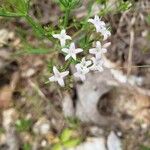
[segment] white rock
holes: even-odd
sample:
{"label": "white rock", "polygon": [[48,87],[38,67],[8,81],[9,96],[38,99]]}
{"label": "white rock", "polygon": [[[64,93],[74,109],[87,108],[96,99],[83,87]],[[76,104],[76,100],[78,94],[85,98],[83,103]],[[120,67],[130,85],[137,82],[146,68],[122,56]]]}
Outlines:
{"label": "white rock", "polygon": [[5,44],[7,43],[8,39],[12,39],[14,37],[14,33],[13,32],[9,32],[5,29],[1,29],[0,32],[0,47],[1,47]]}
{"label": "white rock", "polygon": [[122,150],[122,146],[120,145],[122,145],[121,142],[121,141],[112,130],[109,135],[107,140],[107,144],[108,150]]}
{"label": "white rock", "polygon": [[13,123],[14,125],[16,120],[17,120],[18,116],[16,110],[13,108],[3,111],[3,123],[2,124],[5,130],[9,130],[9,129]]}
{"label": "white rock", "polygon": [[67,117],[73,117],[75,115],[75,111],[73,105],[73,101],[70,95],[68,94],[67,93],[64,97],[62,104],[64,116]]}
{"label": "white rock", "polygon": [[36,134],[39,134],[44,135],[48,133],[50,129],[50,124],[49,120],[48,120],[44,118],[40,118],[35,124],[33,128],[33,132]]}
{"label": "white rock", "polygon": [[36,72],[35,69],[31,68],[26,71],[27,72],[22,73],[22,77],[29,77],[33,76]]}
{"label": "white rock", "polygon": [[71,150],[106,150],[105,143],[105,139],[102,137],[98,137],[100,138],[91,138],[86,141],[88,142],[85,142],[73,149],[68,149]]}
{"label": "white rock", "polygon": [[47,141],[46,140],[42,140],[41,142],[41,146],[44,147],[46,147],[47,143]]}

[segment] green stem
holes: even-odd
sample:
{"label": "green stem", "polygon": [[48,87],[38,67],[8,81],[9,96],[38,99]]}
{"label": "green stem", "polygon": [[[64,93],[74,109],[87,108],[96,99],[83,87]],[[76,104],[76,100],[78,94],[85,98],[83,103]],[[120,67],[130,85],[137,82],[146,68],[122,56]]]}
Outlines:
{"label": "green stem", "polygon": [[66,9],[65,13],[64,26],[66,28],[68,24],[69,17],[70,11],[69,9]]}
{"label": "green stem", "polygon": [[63,72],[64,71],[69,68],[70,65],[72,61],[71,59],[68,61],[67,61],[63,68]]}
{"label": "green stem", "polygon": [[50,41],[51,39],[51,38],[47,36],[45,31],[41,25],[37,22],[34,21],[33,18],[28,15],[26,15],[25,18],[27,22],[31,25],[36,32],[45,37],[49,39]]}

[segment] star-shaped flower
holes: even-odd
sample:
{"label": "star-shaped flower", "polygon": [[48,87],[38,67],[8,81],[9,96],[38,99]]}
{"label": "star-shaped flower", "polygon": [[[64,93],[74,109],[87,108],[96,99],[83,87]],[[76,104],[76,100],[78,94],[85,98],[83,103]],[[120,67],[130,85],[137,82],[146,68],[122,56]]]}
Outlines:
{"label": "star-shaped flower", "polygon": [[106,40],[110,35],[111,37],[111,32],[107,29],[104,27],[99,30],[99,31],[103,36],[104,37],[103,40]]}
{"label": "star-shaped flower", "polygon": [[91,59],[93,62],[93,64],[90,68],[90,70],[102,72],[104,69],[103,68],[104,60],[100,58],[98,58],[92,57]]}
{"label": "star-shaped flower", "polygon": [[65,86],[64,79],[69,73],[69,71],[61,72],[59,72],[57,68],[56,68],[54,65],[53,70],[54,75],[51,77],[49,79],[50,82],[58,82],[59,85],[63,87]]}
{"label": "star-shaped flower", "polygon": [[64,48],[61,50],[65,53],[67,53],[66,58],[65,56],[65,60],[68,60],[71,56],[75,61],[76,59],[76,54],[77,54],[83,51],[83,49],[79,48],[75,48],[75,44],[73,43],[72,42],[70,46],[68,50],[68,48]]}
{"label": "star-shaped flower", "polygon": [[86,62],[85,57],[83,57],[80,63],[76,64],[76,66],[74,66],[78,69],[79,68],[82,70],[89,72],[89,68],[88,67],[93,63],[91,61],[87,61]]}
{"label": "star-shaped flower", "polygon": [[102,20],[98,17],[100,16],[95,15],[94,19],[89,19],[88,22],[92,23],[95,27],[96,28],[96,32],[100,32],[100,29],[104,27],[105,26],[105,22],[104,21],[100,21]]}
{"label": "star-shaped flower", "polygon": [[80,78],[83,82],[84,81],[86,80],[86,76],[84,76],[88,73],[83,71],[84,70],[78,69],[77,72],[74,73],[74,75],[76,78]]}
{"label": "star-shaped flower", "polygon": [[93,54],[97,57],[101,57],[103,54],[107,52],[107,49],[106,49],[111,43],[110,42],[106,43],[102,46],[100,42],[98,40],[96,43],[96,47],[94,48],[89,49],[89,53]]}
{"label": "star-shaped flower", "polygon": [[76,74],[75,72],[74,75],[75,77],[79,78],[83,81],[85,81],[86,77],[85,75],[91,70],[88,68],[91,64],[93,62],[89,61],[86,61],[84,56],[81,61],[81,63],[79,63],[75,66],[77,70]]}
{"label": "star-shaped flower", "polygon": [[70,36],[66,34],[66,30],[63,29],[60,34],[56,34],[52,35],[53,37],[59,39],[60,41],[61,46],[64,47],[66,43],[66,40],[71,40],[71,37]]}

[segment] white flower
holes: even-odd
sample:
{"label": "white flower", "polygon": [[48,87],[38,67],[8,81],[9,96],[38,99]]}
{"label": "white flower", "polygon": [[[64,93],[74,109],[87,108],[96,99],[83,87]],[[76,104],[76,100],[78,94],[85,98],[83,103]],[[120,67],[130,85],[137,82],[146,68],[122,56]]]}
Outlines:
{"label": "white flower", "polygon": [[100,20],[99,16],[95,15],[94,19],[89,19],[88,22],[92,23],[95,27],[96,28],[96,32],[100,32],[104,37],[103,40],[105,40],[111,35],[110,31],[106,28],[106,26],[105,22]]}
{"label": "white flower", "polygon": [[86,77],[85,75],[90,71],[84,70],[83,71],[80,67],[79,69],[78,67],[77,72],[74,73],[74,76],[77,78],[79,78],[83,81],[85,81]]}
{"label": "white flower", "polygon": [[105,28],[106,27],[102,28],[98,31],[104,36],[103,40],[106,40],[110,35],[111,37],[111,32],[107,29]]}
{"label": "white flower", "polygon": [[95,15],[94,19],[89,19],[88,22],[92,23],[95,27],[96,28],[96,32],[100,32],[100,29],[104,27],[105,26],[105,22],[100,20],[99,16]]}
{"label": "white flower", "polygon": [[90,64],[91,65],[92,62],[90,61],[86,61],[84,56],[81,61],[81,63],[79,63],[75,66],[77,70],[76,74],[75,72],[74,75],[75,77],[79,78],[83,81],[85,81],[86,77],[85,75],[91,70],[88,68]]}
{"label": "white flower", "polygon": [[59,72],[57,68],[54,66],[53,69],[54,76],[50,77],[49,80],[51,82],[58,82],[60,86],[64,87],[62,86],[66,85],[64,83],[64,79],[69,73],[69,71],[61,72]]}
{"label": "white flower", "polygon": [[92,62],[91,61],[87,61],[86,62],[85,57],[83,57],[80,63],[76,64],[76,66],[74,66],[78,69],[79,68],[82,70],[89,72],[89,68],[88,68],[91,64]]}
{"label": "white flower", "polygon": [[53,37],[59,39],[60,41],[60,43],[62,47],[65,46],[66,42],[66,40],[71,40],[71,37],[66,34],[66,30],[63,29],[60,34],[56,34],[52,35]]}
{"label": "white flower", "polygon": [[76,50],[75,45],[76,44],[72,43],[71,44],[68,50],[68,48],[63,48],[62,51],[68,54],[66,55],[65,60],[68,60],[71,56],[75,61],[76,59],[76,54],[77,54],[83,51],[81,48],[77,48]]}
{"label": "white flower", "polygon": [[98,58],[92,57],[91,60],[93,61],[93,65],[89,68],[90,70],[102,72],[104,69],[103,68],[104,60],[102,58]]}
{"label": "white flower", "polygon": [[106,43],[102,46],[100,42],[98,40],[96,43],[96,47],[94,48],[89,49],[89,53],[93,54],[97,57],[101,57],[103,54],[107,52],[107,49],[106,49],[111,43],[110,42]]}

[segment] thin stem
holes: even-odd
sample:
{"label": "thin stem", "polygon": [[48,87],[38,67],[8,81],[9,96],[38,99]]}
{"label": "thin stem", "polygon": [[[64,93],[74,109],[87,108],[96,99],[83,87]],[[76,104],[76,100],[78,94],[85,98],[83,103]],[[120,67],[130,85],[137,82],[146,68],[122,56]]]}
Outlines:
{"label": "thin stem", "polygon": [[63,68],[63,72],[64,71],[69,68],[70,65],[72,61],[71,59],[68,61],[67,61]]}
{"label": "thin stem", "polygon": [[134,37],[134,33],[133,28],[130,33],[130,44],[128,58],[128,66],[127,75],[129,76],[131,72],[132,66],[131,68],[132,64],[132,58],[133,56],[132,57],[133,53]]}
{"label": "thin stem", "polygon": [[38,32],[41,33],[39,34],[49,39],[50,41],[51,39],[51,38],[47,36],[45,31],[41,25],[37,22],[34,21],[33,18],[28,15],[26,15],[25,18],[30,25]]}

